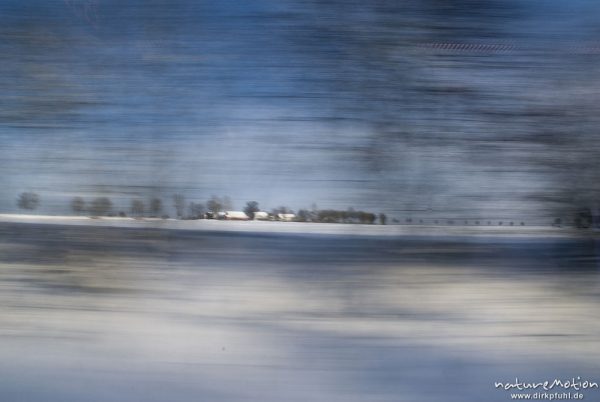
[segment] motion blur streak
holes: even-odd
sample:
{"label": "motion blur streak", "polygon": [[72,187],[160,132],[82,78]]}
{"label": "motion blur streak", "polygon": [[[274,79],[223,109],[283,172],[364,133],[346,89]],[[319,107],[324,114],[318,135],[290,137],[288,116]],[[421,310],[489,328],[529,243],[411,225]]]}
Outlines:
{"label": "motion blur streak", "polygon": [[0,81],[3,91],[0,125],[1,212],[15,212],[14,194],[35,190],[42,198],[40,212],[64,215],[71,197],[111,196],[116,208],[128,207],[131,197],[165,197],[177,193],[205,200],[210,194],[228,194],[236,206],[253,199],[274,208],[281,204],[303,209],[315,203],[324,208],[378,210],[401,217],[411,214],[516,219],[545,224],[555,216],[568,217],[580,209],[598,210],[598,98],[600,34],[597,29],[600,3],[590,0],[502,0],[336,1],[258,0],[253,2],[172,0],[6,0],[0,3]]}
{"label": "motion blur streak", "polygon": [[417,237],[391,238],[350,236],[230,233],[21,224],[0,225],[0,337],[0,399],[55,402],[242,400],[281,401],[435,401],[506,400],[506,395],[490,388],[498,379],[562,377],[597,374],[600,360],[600,326],[595,318],[600,295],[594,241],[532,238],[517,240],[498,238]]}
{"label": "motion blur streak", "polygon": [[[600,194],[600,0],[0,0],[0,402],[195,402],[199,401],[452,402],[506,401],[510,396],[493,383],[581,377],[600,382],[599,264]],[[591,389],[584,400],[597,400],[600,394]]]}

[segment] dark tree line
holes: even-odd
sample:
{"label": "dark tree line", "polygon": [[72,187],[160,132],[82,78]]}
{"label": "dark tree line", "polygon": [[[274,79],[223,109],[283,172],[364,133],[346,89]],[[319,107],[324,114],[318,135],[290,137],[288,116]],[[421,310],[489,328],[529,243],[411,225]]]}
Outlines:
{"label": "dark tree line", "polygon": [[335,210],[331,209],[323,210],[314,210],[310,211],[302,209],[298,211],[296,220],[300,222],[340,223],[350,223],[373,224],[377,218],[376,214],[364,211],[348,210]]}
{"label": "dark tree line", "polygon": [[[375,224],[378,219],[380,224],[386,224],[387,218],[384,213],[377,214],[353,209],[343,210],[328,209],[324,210],[318,210],[315,205],[312,210],[301,209],[296,213],[288,207],[282,206],[272,209],[270,213],[262,212],[257,201],[248,201],[243,210],[249,219],[254,219],[256,213],[261,212],[261,219],[280,220],[280,216],[287,215],[285,220],[291,220],[299,222],[348,223]],[[184,195],[176,194],[173,198],[173,205],[178,219],[216,219],[223,216],[219,214],[232,209],[232,205],[230,198],[226,196],[222,197],[213,196],[205,203],[191,202],[187,205]],[[82,197],[74,197],[71,201],[71,210],[78,215],[85,213],[95,216],[127,216],[124,212],[114,213],[112,201],[106,197],[98,197],[87,203]],[[139,218],[148,216],[157,218],[163,211],[163,204],[159,198],[152,198],[147,205],[140,199],[131,200],[129,213],[131,217]],[[162,215],[163,219],[168,215]]]}
{"label": "dark tree line", "polygon": [[[258,202],[254,201],[248,201],[243,210],[249,219],[255,219],[255,214],[261,212],[258,219],[267,220],[281,220],[280,214],[288,214],[294,216],[288,220],[299,222],[380,224],[387,225],[388,217],[383,213],[376,214],[350,208],[346,210],[337,210],[331,209],[319,210],[314,204],[311,210],[301,209],[296,213],[286,205],[271,209],[270,213],[262,212]],[[191,202],[186,206],[185,198],[181,195],[173,195],[174,205],[179,219],[216,219],[224,217],[218,214],[233,208],[229,197],[212,196],[206,203]],[[128,215],[122,210],[115,214],[112,201],[107,197],[97,197],[88,202],[83,198],[78,196],[72,198],[70,205],[72,211],[77,215],[88,214],[95,217],[108,216],[117,216],[124,217]],[[164,210],[162,199],[154,197],[150,199],[147,205],[140,199],[132,199],[128,216],[139,218],[146,217],[168,218],[167,214],[162,214]],[[599,222],[589,208],[584,208],[573,214],[569,219],[555,218],[549,222],[553,227],[575,227],[581,229],[587,229],[598,226]],[[38,194],[31,192],[22,192],[17,199],[18,207],[25,210],[35,210],[40,204],[40,198]],[[476,220],[464,220],[463,225],[477,225],[518,226],[526,226],[524,221],[484,221]],[[418,219],[418,224],[440,224],[453,225],[457,222],[453,219],[440,220]],[[413,224],[413,218],[407,218],[402,221],[406,224]],[[395,225],[400,223],[399,219],[395,218],[391,220]]]}

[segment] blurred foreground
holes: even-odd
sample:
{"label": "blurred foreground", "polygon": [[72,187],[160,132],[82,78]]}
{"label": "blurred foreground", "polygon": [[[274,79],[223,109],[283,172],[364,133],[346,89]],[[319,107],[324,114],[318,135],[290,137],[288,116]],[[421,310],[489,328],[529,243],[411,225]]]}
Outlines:
{"label": "blurred foreground", "polygon": [[[595,239],[462,237],[442,236],[414,237],[376,237],[188,231],[178,230],[0,223],[0,400],[38,402],[139,401],[508,401],[511,394],[494,388],[494,381],[532,380],[579,377],[597,381],[600,367],[600,324],[597,319],[597,306],[600,299],[598,245]],[[598,389],[583,392],[590,401],[600,394]]]}

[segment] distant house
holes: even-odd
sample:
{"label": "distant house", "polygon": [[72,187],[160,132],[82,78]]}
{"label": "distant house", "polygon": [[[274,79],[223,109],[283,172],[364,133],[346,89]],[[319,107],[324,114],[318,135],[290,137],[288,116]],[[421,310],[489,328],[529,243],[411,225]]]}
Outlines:
{"label": "distant house", "polygon": [[261,211],[256,211],[258,212],[254,212],[254,220],[267,220],[269,219],[269,215],[267,212]]}
{"label": "distant house", "polygon": [[225,211],[224,215],[224,219],[229,220],[249,220],[248,214],[247,216],[246,213],[242,211]]}
{"label": "distant house", "polygon": [[279,213],[277,216],[280,221],[285,221],[289,222],[295,220],[296,216],[295,214],[289,213]]}

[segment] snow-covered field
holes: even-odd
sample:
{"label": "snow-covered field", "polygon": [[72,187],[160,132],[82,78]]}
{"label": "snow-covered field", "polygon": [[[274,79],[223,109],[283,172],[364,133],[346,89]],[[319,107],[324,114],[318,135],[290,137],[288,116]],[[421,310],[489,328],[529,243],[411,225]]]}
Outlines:
{"label": "snow-covered field", "polygon": [[204,231],[309,234],[351,235],[370,236],[485,236],[518,237],[560,237],[577,235],[578,231],[547,226],[490,226],[482,225],[478,226],[444,225],[437,226],[431,225],[374,225],[287,222],[253,221],[195,220],[184,220],[149,218],[138,219],[126,217],[110,217],[94,218],[78,216],[63,216],[8,214],[0,214],[0,222],[90,226],[136,228],[153,228]]}
{"label": "snow-covered field", "polygon": [[[55,402],[249,402],[364,402],[502,402],[510,400],[510,392],[494,388],[494,381],[539,381],[577,377],[600,382],[600,323],[597,319],[600,292],[597,242],[584,238],[515,238],[504,228],[506,237],[255,235],[241,231],[338,231],[345,234],[402,234],[447,232],[468,233],[466,228],[431,228],[262,222],[172,221],[3,216],[3,220],[30,224],[0,223],[0,401]],[[585,400],[598,400],[600,389],[584,391]],[[153,227],[201,230],[157,230]],[[513,228],[530,234],[535,232],[530,228]]]}

